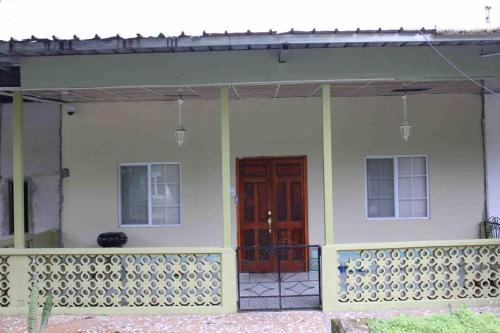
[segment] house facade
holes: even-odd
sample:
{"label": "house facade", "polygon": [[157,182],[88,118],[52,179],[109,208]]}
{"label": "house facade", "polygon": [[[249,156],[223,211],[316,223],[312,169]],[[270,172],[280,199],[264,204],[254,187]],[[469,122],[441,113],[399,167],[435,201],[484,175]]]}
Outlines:
{"label": "house facade", "polygon": [[[444,34],[433,31],[361,31],[353,32],[239,34],[121,39],[11,41],[0,45],[6,63],[20,70],[20,81],[2,88],[2,95],[13,96],[13,103],[2,106],[2,149],[5,135],[12,137],[13,162],[2,159],[2,172],[13,168],[15,247],[22,248],[26,242],[20,228],[25,214],[22,179],[44,176],[49,182],[30,212],[33,234],[56,226],[62,249],[3,250],[5,269],[16,268],[10,277],[28,275],[27,286],[43,279],[46,293],[55,293],[58,312],[73,312],[152,310],[160,312],[234,311],[238,303],[241,309],[322,308],[326,310],[386,306],[462,304],[498,304],[498,240],[484,240],[483,222],[498,213],[499,141],[494,121],[499,119],[500,58],[492,55],[500,43],[499,33]],[[103,232],[124,232],[129,238],[123,249],[100,249],[95,239]],[[25,306],[26,288],[4,288],[4,308],[13,312]],[[67,283],[85,277],[68,274],[67,267],[88,272],[90,285],[68,291]],[[401,133],[405,119],[411,124],[411,134],[406,141]],[[181,125],[186,131],[180,145],[174,133]],[[265,282],[270,273],[277,273],[278,279]],[[293,279],[286,280],[281,273],[293,273]],[[404,280],[394,282],[392,276],[405,276]],[[452,68],[443,56],[463,71]]]}
{"label": "house facade", "polygon": [[[70,177],[63,179],[62,229],[63,241],[66,247],[95,247],[97,235],[105,231],[123,231],[130,237],[127,246],[219,246],[223,243],[221,199],[220,125],[217,101],[184,101],[183,118],[187,133],[185,141],[179,148],[173,134],[177,121],[177,102],[129,102],[78,104],[76,115],[62,115],[62,167],[70,169]],[[460,239],[479,238],[480,224],[485,218],[484,165],[481,128],[481,96],[472,94],[445,94],[441,95],[408,96],[408,104],[414,129],[411,139],[405,143],[399,131],[402,104],[400,96],[341,97],[332,99],[332,122],[333,216],[335,223],[334,242],[339,243]],[[324,244],[322,132],[321,98],[295,97],[279,99],[253,98],[230,101],[231,115],[230,127],[231,141],[231,211],[232,247],[244,242],[238,239],[238,207],[251,199],[238,190],[237,160],[254,157],[304,157],[306,161],[304,183],[307,201],[300,204],[307,208],[307,244]],[[430,209],[416,218],[397,218],[389,214],[384,218],[367,218],[366,175],[366,158],[384,156],[423,156],[428,166],[423,192]],[[177,163],[180,171],[180,220],[147,226],[147,218],[129,226],[120,220],[120,169],[130,163]]]}

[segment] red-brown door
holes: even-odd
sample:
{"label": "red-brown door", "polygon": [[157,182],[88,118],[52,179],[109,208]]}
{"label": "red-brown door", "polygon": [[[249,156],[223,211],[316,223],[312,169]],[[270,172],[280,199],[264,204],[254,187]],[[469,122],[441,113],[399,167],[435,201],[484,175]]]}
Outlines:
{"label": "red-brown door", "polygon": [[271,247],[307,245],[307,228],[306,161],[305,157],[280,157],[278,158],[243,158],[237,160],[238,186],[238,237],[239,244],[242,249],[240,253],[240,271],[261,272],[271,272],[276,270],[278,265],[281,271],[305,271],[308,254],[307,249],[301,247],[284,250],[268,250]]}

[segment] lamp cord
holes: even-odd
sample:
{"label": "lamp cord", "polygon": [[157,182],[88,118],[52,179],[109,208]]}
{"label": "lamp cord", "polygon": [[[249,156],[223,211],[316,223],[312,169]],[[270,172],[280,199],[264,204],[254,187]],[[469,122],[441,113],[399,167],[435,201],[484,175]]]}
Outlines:
{"label": "lamp cord", "polygon": [[478,86],[482,88],[486,91],[500,98],[500,94],[495,92],[479,82],[475,80],[463,71],[456,65],[450,60],[447,58],[434,46],[432,44],[429,40],[421,30],[419,30],[419,32],[425,40],[426,42],[431,48],[437,54],[449,65],[459,73],[466,78]]}
{"label": "lamp cord", "polygon": [[182,125],[182,106],[183,102],[184,102],[182,98],[180,97],[178,100],[178,125]]}
{"label": "lamp cord", "polygon": [[406,94],[402,96],[403,104],[403,109],[404,121],[405,121],[409,120],[406,118],[408,118],[407,113],[407,98]]}

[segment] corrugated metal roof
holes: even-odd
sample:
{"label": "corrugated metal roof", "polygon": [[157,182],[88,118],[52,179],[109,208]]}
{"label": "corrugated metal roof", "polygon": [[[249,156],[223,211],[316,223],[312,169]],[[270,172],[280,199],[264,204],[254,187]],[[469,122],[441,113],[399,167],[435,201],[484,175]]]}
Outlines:
{"label": "corrugated metal roof", "polygon": [[67,55],[114,54],[174,52],[199,52],[222,51],[279,49],[285,50],[290,49],[340,48],[357,47],[394,47],[427,46],[429,41],[432,45],[442,46],[484,45],[486,51],[489,46],[493,46],[496,53],[500,42],[500,28],[491,30],[473,30],[461,31],[455,30],[439,31],[435,29],[386,29],[366,30],[358,28],[354,30],[321,30],[299,31],[292,29],[286,32],[278,32],[271,30],[264,32],[253,32],[249,30],[245,32],[204,33],[193,37],[182,32],[179,36],[167,36],[161,32],[158,36],[145,37],[139,34],[131,38],[124,38],[119,35],[103,38],[97,35],[89,39],[82,39],[75,35],[70,39],[62,39],[55,36],[51,38],[40,38],[33,36],[27,39],[19,40],[11,39],[7,41],[0,40],[0,86],[7,87],[19,86],[20,82],[19,64],[21,57],[29,57]]}
{"label": "corrugated metal roof", "polygon": [[438,46],[459,45],[489,45],[500,44],[500,30],[486,31],[448,31],[440,32],[434,29],[406,30],[401,28],[389,30],[366,30],[358,29],[354,30],[302,31],[291,30],[287,32],[279,33],[275,31],[259,32],[246,31],[246,32],[204,33],[198,36],[190,36],[182,33],[178,36],[166,36],[161,33],[157,36],[145,37],[139,34],[132,38],[124,38],[119,35],[103,38],[97,35],[90,39],[81,39],[76,35],[71,39],[61,39],[54,36],[50,38],[38,38],[32,35],[30,39],[0,41],[0,63],[14,63],[19,57],[34,56],[66,55],[107,54],[171,52],[195,52],[290,48],[288,49],[305,48],[382,47],[394,47],[425,46],[427,42],[422,34],[434,45]]}

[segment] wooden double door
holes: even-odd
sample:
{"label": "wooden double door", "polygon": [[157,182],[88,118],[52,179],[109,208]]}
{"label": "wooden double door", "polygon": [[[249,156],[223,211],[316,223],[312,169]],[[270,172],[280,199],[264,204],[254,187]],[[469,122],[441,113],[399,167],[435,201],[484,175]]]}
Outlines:
{"label": "wooden double door", "polygon": [[238,209],[238,243],[240,247],[240,272],[272,272],[278,270],[288,272],[305,271],[307,267],[308,251],[306,247],[308,238],[307,231],[307,195],[306,172],[306,157],[261,157],[256,158],[243,158],[237,159]]}

